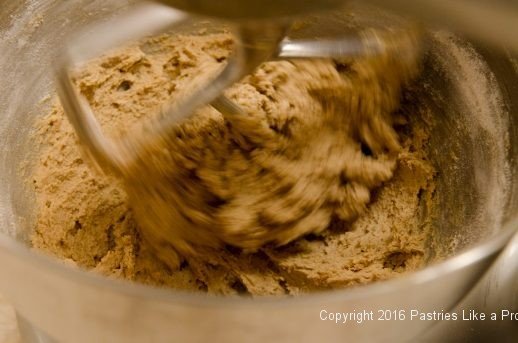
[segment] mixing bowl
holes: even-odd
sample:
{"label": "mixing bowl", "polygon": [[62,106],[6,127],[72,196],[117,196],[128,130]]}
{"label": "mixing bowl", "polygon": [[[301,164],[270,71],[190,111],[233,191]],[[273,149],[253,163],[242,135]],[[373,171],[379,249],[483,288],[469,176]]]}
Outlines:
{"label": "mixing bowl", "polygon": [[[419,101],[434,112],[434,124],[430,146],[430,155],[438,171],[437,212],[434,222],[436,237],[430,243],[430,266],[420,271],[392,280],[361,287],[303,295],[295,298],[227,298],[165,290],[102,277],[70,266],[31,249],[28,238],[34,222],[34,198],[25,180],[30,170],[30,163],[36,149],[30,138],[31,126],[35,117],[45,113],[55,92],[53,84],[53,64],[66,35],[89,23],[107,20],[128,5],[128,1],[89,1],[26,0],[22,1],[2,1],[0,8],[0,176],[0,290],[13,304],[19,316],[22,332],[28,341],[109,342],[233,340],[260,341],[267,339],[281,341],[352,340],[398,342],[423,334],[435,321],[411,318],[412,311],[429,312],[447,312],[461,299],[488,268],[518,227],[518,63],[503,47],[490,49],[470,43],[447,32],[434,32],[429,35],[424,75],[417,85],[423,95]],[[343,34],[353,22],[376,26],[393,16],[357,6],[356,14],[334,13],[312,18],[299,29],[298,35]],[[373,318],[343,323],[328,320],[330,312],[373,312]]]}

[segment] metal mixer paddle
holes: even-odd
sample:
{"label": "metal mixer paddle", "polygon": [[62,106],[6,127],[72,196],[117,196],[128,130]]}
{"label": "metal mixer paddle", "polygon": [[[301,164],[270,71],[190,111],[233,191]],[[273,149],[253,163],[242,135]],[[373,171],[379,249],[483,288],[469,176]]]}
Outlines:
{"label": "metal mixer paddle", "polygon": [[[120,139],[112,139],[105,136],[88,102],[75,87],[72,71],[83,62],[98,56],[115,46],[153,34],[169,31],[190,19],[186,13],[161,4],[143,3],[124,15],[105,24],[101,24],[75,37],[62,53],[58,71],[59,94],[63,107],[86,150],[102,169],[128,182],[127,170],[131,166],[142,162],[137,153],[140,148],[151,145],[153,140],[170,135],[174,127],[190,116],[197,108],[210,104],[225,116],[246,116],[245,112],[236,104],[222,95],[225,90],[267,60],[282,58],[340,57],[380,53],[385,49],[384,43],[374,35],[368,37],[360,35],[341,40],[308,40],[292,41],[285,38],[292,20],[276,16],[276,11],[286,12],[289,1],[279,1],[268,10],[259,10],[253,20],[234,20],[234,17],[252,17],[256,11],[250,11],[250,7],[240,5],[240,1],[228,1],[235,4],[234,10],[242,6],[243,13],[229,11],[226,18],[234,34],[234,51],[221,73],[206,85],[195,90],[192,95],[182,98],[163,109],[159,118],[147,124],[144,134],[137,137],[124,137]],[[163,204],[162,195],[148,197],[145,206],[158,212],[153,214],[133,204],[134,212],[140,211],[140,225],[145,228],[142,233],[147,240],[156,242],[151,244],[162,259],[172,266],[176,266],[179,260],[175,251],[180,251],[182,255],[194,253],[187,241],[206,242],[201,246],[213,246],[201,232],[194,239],[192,230],[186,234],[191,238],[186,239],[172,229],[163,231],[161,227],[179,226],[171,213],[174,209],[172,203]],[[201,1],[195,9],[187,8],[195,13],[206,14],[213,2]],[[338,6],[342,1],[323,1],[329,6]],[[305,8],[304,13],[314,10],[314,4]],[[163,209],[166,204],[166,210],[158,211],[157,207]]]}

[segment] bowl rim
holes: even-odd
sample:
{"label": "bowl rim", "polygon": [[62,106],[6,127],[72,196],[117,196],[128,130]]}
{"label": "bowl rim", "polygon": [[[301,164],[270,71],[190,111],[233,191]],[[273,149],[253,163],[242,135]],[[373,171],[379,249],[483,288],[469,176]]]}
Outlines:
{"label": "bowl rim", "polygon": [[0,248],[25,261],[41,268],[69,279],[93,287],[101,288],[127,296],[147,301],[158,301],[171,304],[203,307],[244,306],[253,302],[254,306],[261,305],[272,305],[277,306],[330,301],[359,299],[376,295],[389,293],[411,287],[416,287],[439,278],[458,271],[501,251],[518,231],[518,214],[507,221],[498,233],[488,239],[484,240],[465,250],[440,262],[427,266],[420,270],[395,278],[350,288],[342,288],[318,291],[294,296],[283,295],[250,297],[214,295],[205,293],[192,292],[143,284],[128,280],[107,277],[86,269],[65,264],[57,258],[46,254],[18,241],[4,233],[0,233]]}

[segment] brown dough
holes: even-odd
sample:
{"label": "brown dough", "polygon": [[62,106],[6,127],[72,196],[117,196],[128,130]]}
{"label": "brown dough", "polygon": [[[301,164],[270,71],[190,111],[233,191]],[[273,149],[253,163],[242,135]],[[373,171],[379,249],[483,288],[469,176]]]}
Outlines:
{"label": "brown dough", "polygon": [[[105,274],[182,289],[200,289],[223,294],[246,292],[254,295],[291,293],[357,284],[388,278],[423,265],[429,227],[420,215],[420,208],[431,204],[434,171],[422,151],[428,132],[415,123],[400,144],[393,126],[403,118],[394,114],[399,105],[401,87],[417,74],[417,56],[406,58],[389,53],[384,56],[337,63],[329,60],[268,62],[226,94],[245,109],[249,116],[229,118],[209,107],[201,109],[169,136],[139,148],[138,161],[127,172],[129,176],[124,184],[114,178],[97,173],[84,161],[73,132],[58,104],[37,125],[36,139],[45,144],[34,172],[34,184],[38,206],[38,222],[32,239],[34,246],[88,268],[93,268]],[[228,35],[206,36],[164,36],[114,52],[90,63],[77,74],[77,84],[96,112],[106,132],[115,136],[129,132],[156,113],[162,104],[191,88],[195,77],[214,69],[227,58],[232,42]],[[168,215],[166,226],[157,226],[152,211]],[[313,234],[285,246],[276,248],[309,233]],[[180,251],[187,259],[182,264],[175,251]],[[370,205],[372,190],[377,190],[374,201]],[[157,203],[157,196],[168,199]],[[231,246],[257,252],[249,253]]]}

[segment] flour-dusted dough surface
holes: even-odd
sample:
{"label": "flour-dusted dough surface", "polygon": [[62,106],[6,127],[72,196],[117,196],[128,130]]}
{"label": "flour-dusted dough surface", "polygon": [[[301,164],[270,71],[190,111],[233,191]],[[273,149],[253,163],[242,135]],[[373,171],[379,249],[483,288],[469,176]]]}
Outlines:
{"label": "flour-dusted dough surface", "polygon": [[[390,278],[423,266],[430,229],[428,212],[433,203],[434,171],[426,156],[428,128],[403,110],[397,112],[401,87],[415,76],[416,68],[404,69],[401,61],[389,58],[381,63],[365,60],[335,62],[327,60],[267,63],[227,93],[250,114],[247,118],[226,118],[210,107],[199,110],[194,117],[175,131],[175,139],[166,142],[167,154],[153,163],[149,156],[158,156],[156,148],[141,151],[141,159],[149,163],[136,165],[132,175],[144,175],[159,188],[166,176],[198,197],[186,200],[207,206],[198,226],[221,228],[202,249],[185,249],[185,259],[177,259],[173,249],[156,258],[156,238],[139,228],[129,204],[140,206],[136,199],[147,199],[142,189],[96,172],[84,158],[74,133],[59,104],[36,123],[35,140],[42,144],[32,181],[37,198],[38,220],[32,239],[33,245],[71,263],[109,275],[161,286],[223,294],[248,293],[255,295],[296,293],[366,283]],[[214,69],[227,59],[232,42],[227,34],[205,36],[165,36],[119,50],[92,62],[77,74],[77,85],[90,102],[107,133],[115,136],[129,132],[158,111],[161,105],[188,89],[196,77]],[[246,242],[242,232],[258,232],[258,240]],[[164,175],[163,160],[172,162]],[[247,253],[230,245],[246,248],[257,252]],[[284,246],[296,236],[310,234]],[[140,207],[140,222],[147,207]],[[367,121],[358,127],[350,121]],[[197,255],[188,254],[190,250],[201,252]]]}

